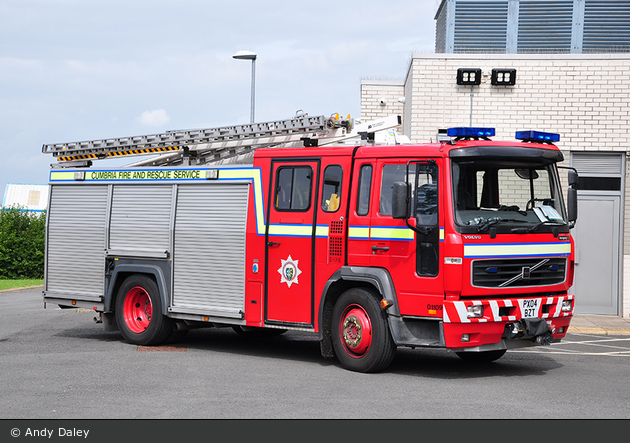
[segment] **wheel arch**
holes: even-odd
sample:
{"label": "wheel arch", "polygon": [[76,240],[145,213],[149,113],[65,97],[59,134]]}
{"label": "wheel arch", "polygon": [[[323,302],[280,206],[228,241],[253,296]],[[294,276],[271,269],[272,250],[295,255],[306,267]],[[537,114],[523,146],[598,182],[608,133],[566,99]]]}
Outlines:
{"label": "wheel arch", "polygon": [[319,305],[318,328],[318,336],[320,340],[321,353],[326,358],[333,358],[334,354],[332,346],[331,326],[332,320],[332,311],[336,302],[345,291],[351,288],[364,288],[373,293],[375,297],[385,298],[394,302],[387,312],[389,316],[400,316],[395,288],[391,276],[387,270],[382,268],[345,266],[338,270],[330,277],[323,290]]}
{"label": "wheel arch", "polygon": [[159,266],[148,264],[120,264],[113,269],[105,299],[105,311],[109,312],[113,311],[116,304],[116,298],[119,290],[124,281],[130,276],[136,274],[141,274],[146,275],[153,279],[157,285],[162,303],[162,314],[167,315],[170,298],[165,276]]}

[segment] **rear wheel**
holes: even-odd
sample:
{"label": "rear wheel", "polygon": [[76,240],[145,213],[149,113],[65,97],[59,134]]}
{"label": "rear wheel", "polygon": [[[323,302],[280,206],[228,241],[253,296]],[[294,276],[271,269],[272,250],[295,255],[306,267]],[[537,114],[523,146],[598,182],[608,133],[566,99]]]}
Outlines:
{"label": "rear wheel", "polygon": [[118,292],[116,303],[116,319],[121,333],[127,342],[140,345],[153,345],[163,343],[173,332],[174,324],[172,320],[162,314],[162,302],[157,285],[154,280],[144,275],[137,274],[129,277],[124,281]]}
{"label": "rear wheel", "polygon": [[458,352],[456,353],[462,360],[470,362],[479,363],[487,363],[495,361],[502,357],[506,352],[506,350],[494,350],[496,351],[474,352]]}
{"label": "rear wheel", "polygon": [[375,372],[385,369],[393,360],[396,350],[396,346],[391,337],[385,314],[374,296],[369,291],[359,288],[354,288],[343,293],[333,308],[332,317],[332,337],[335,354],[342,365],[347,369],[359,372]]}

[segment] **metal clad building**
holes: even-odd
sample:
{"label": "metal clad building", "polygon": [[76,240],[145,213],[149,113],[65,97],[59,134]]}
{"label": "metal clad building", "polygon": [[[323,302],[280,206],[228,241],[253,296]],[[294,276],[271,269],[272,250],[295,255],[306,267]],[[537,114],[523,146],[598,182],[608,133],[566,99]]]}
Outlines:
{"label": "metal clad building", "polygon": [[443,0],[436,14],[436,53],[482,52],[517,53],[540,52],[573,53],[604,52],[630,52],[630,32],[628,25],[630,18],[630,1],[620,0]]}
{"label": "metal clad building", "polygon": [[49,188],[47,184],[21,184],[9,183],[6,187],[2,208],[18,207],[31,212],[40,212],[46,210],[48,202],[48,198]]}

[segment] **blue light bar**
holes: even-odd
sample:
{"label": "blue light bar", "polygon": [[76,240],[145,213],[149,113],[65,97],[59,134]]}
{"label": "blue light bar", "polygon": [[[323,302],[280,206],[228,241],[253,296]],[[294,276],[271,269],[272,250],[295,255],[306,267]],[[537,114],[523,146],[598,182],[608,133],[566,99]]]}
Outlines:
{"label": "blue light bar", "polygon": [[560,139],[560,135],[556,133],[552,133],[537,131],[533,131],[517,131],[515,138],[519,140],[529,141],[546,142],[558,142]]}
{"label": "blue light bar", "polygon": [[489,137],[495,135],[495,128],[468,127],[457,127],[447,129],[447,135],[453,137]]}

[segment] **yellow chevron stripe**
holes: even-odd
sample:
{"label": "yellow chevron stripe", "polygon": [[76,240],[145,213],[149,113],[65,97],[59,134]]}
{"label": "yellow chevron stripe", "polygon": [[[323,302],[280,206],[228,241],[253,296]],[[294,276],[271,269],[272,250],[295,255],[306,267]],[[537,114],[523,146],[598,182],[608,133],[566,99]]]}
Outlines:
{"label": "yellow chevron stripe", "polygon": [[[141,154],[160,152],[176,151],[180,148],[173,145],[173,147],[162,147],[142,149],[133,150],[125,151],[118,151],[106,153],[105,156],[111,157],[116,156],[134,155]],[[82,154],[80,155],[57,157],[57,161],[68,161],[86,159],[94,159],[98,158],[103,154]]]}

